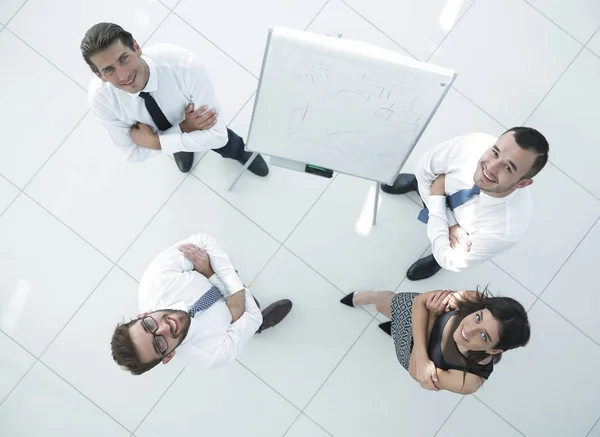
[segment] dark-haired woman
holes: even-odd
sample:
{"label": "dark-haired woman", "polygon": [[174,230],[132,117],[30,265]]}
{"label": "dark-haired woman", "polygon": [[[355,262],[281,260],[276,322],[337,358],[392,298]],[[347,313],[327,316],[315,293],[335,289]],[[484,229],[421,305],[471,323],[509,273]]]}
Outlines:
{"label": "dark-haired woman", "polygon": [[431,390],[447,390],[462,394],[471,394],[478,390],[489,377],[504,351],[527,345],[530,337],[530,327],[526,311],[520,303],[510,297],[492,297],[488,292],[439,290],[425,293],[402,293],[367,291],[350,293],[340,301],[349,306],[375,304],[378,311],[392,320],[378,326],[393,337],[397,357],[401,364],[422,387]]}

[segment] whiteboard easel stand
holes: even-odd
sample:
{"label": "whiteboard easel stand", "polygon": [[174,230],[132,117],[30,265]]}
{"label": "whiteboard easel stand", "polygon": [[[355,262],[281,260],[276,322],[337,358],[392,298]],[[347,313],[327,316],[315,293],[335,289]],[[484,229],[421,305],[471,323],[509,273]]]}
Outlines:
{"label": "whiteboard easel stand", "polygon": [[253,152],[251,156],[245,164],[243,168],[230,186],[228,190],[229,191],[231,191],[234,186],[251,164],[254,160],[258,154],[258,152]]}
{"label": "whiteboard easel stand", "polygon": [[[421,138],[426,129],[442,103],[457,77],[457,74],[454,72],[449,82],[441,84],[444,88],[444,92],[427,119],[420,132],[414,141],[411,149],[411,153],[414,148]],[[251,131],[254,118],[254,113],[258,104],[264,70],[267,61],[268,51],[272,35],[273,29],[269,29],[266,44],[266,48],[263,55],[263,59],[254,104],[254,108],[250,124],[250,129]],[[259,152],[252,152],[251,156],[245,164],[243,168],[230,186],[228,191],[231,191],[243,174],[255,159]],[[376,186],[374,204],[373,219],[372,223],[375,227],[379,203],[380,188],[381,182],[375,181]],[[396,173],[398,175],[410,155],[407,155]],[[340,33],[338,37],[342,36]],[[250,131],[249,132],[248,136],[250,136]]]}

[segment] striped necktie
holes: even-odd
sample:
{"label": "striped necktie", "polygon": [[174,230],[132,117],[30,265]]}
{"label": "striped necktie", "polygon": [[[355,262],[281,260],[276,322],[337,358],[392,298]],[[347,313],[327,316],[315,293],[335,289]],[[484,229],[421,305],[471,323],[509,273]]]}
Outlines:
{"label": "striped necktie", "polygon": [[222,297],[221,293],[217,287],[213,286],[205,293],[190,307],[188,311],[189,315],[193,318],[195,314],[208,308],[218,301]]}

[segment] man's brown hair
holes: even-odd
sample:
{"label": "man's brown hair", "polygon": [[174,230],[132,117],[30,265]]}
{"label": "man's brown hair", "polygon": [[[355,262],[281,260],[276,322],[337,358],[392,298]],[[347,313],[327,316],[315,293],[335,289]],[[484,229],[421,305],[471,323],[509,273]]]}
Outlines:
{"label": "man's brown hair", "polygon": [[94,73],[99,73],[98,69],[90,58],[94,55],[108,48],[114,43],[118,41],[135,52],[134,43],[134,39],[131,33],[127,32],[120,26],[113,23],[101,22],[91,27],[86,33],[80,44],[80,50],[85,61]]}
{"label": "man's brown hair", "polygon": [[117,325],[113,334],[111,341],[112,356],[115,362],[125,370],[127,370],[134,375],[141,375],[159,364],[162,360],[161,358],[148,362],[142,362],[137,352],[129,331],[129,328],[140,319],[134,319],[127,323],[121,323]]}

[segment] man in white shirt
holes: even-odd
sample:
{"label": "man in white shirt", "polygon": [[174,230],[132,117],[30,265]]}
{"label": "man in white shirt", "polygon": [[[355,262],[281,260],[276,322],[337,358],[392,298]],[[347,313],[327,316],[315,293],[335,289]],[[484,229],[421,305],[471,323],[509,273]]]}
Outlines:
{"label": "man in white shirt", "polygon": [[[144,53],[131,34],[114,23],[99,23],[89,29],[82,40],[80,48],[84,59],[96,76],[90,83],[88,97],[92,110],[102,123],[116,145],[130,162],[140,162],[164,152],[173,155],[180,171],[187,172],[191,169],[195,152],[213,150],[223,157],[236,160],[244,165],[252,155],[246,151],[243,140],[226,126],[225,121],[218,117],[219,105],[206,70],[194,54],[182,48],[167,44],[157,44],[144,49]],[[247,168],[257,176],[265,176],[269,173],[267,165],[260,155]]]}
{"label": "man in white shirt", "polygon": [[197,234],[171,247],[156,257],[149,266],[140,281],[138,298],[140,313],[135,320],[117,325],[111,341],[112,356],[118,365],[136,375],[142,374],[161,363],[166,364],[177,355],[179,361],[206,369],[216,367],[235,359],[249,340],[256,334],[276,325],[287,316],[292,307],[291,301],[284,299],[272,304],[261,313],[256,300],[244,286],[226,254],[208,234]]}
{"label": "man in white shirt", "polygon": [[427,224],[427,234],[432,246],[432,254],[417,261],[409,269],[406,276],[410,280],[419,280],[431,277],[442,268],[458,272],[481,263],[509,249],[522,239],[529,225],[532,213],[532,204],[529,186],[533,183],[532,179],[545,165],[548,159],[549,144],[541,133],[530,127],[514,127],[497,138],[488,134],[475,133],[454,138],[431,148],[420,160],[414,174],[400,174],[392,185],[382,185],[382,191],[392,194],[404,194],[408,192],[418,190],[425,207],[418,218]]}

